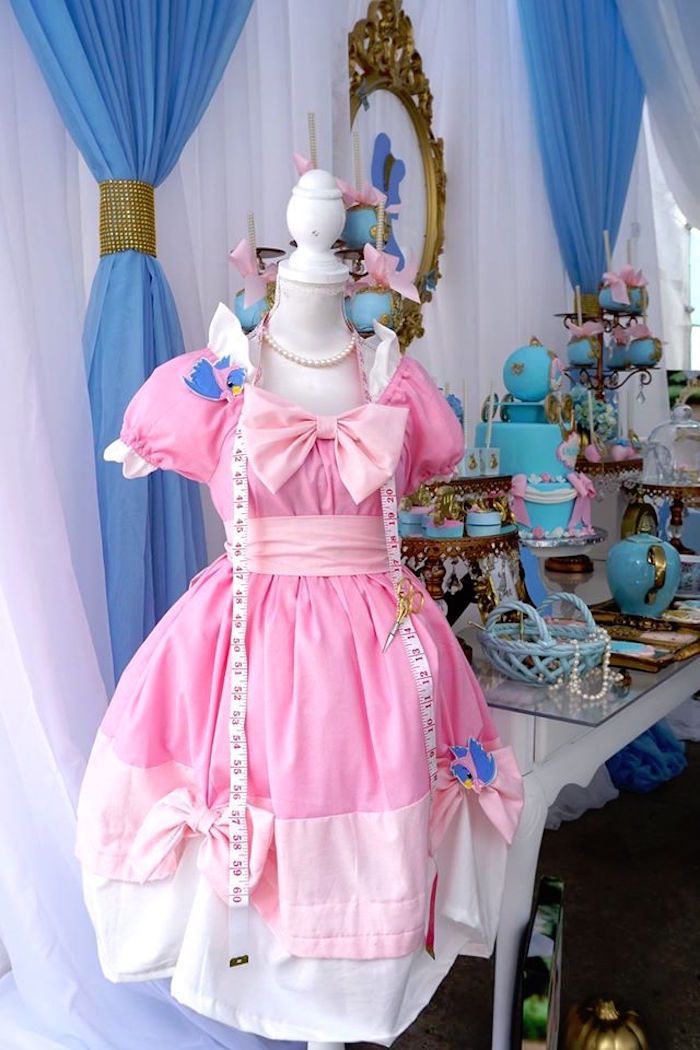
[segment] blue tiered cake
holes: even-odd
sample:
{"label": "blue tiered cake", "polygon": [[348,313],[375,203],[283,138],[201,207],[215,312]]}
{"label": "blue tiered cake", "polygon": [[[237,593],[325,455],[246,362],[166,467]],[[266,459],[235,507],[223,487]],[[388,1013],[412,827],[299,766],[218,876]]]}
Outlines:
{"label": "blue tiered cake", "polygon": [[[557,538],[569,535],[584,535],[591,532],[591,501],[596,492],[589,478],[575,471],[580,442],[574,426],[573,405],[569,396],[560,394],[563,378],[561,367],[555,354],[533,339],[529,345],[518,348],[508,357],[503,370],[503,381],[509,395],[497,405],[500,419],[494,418],[491,429],[491,444],[500,450],[501,473],[513,475],[511,501],[521,534],[539,538]],[[483,447],[487,442],[488,422],[478,423],[476,430],[476,445]]]}

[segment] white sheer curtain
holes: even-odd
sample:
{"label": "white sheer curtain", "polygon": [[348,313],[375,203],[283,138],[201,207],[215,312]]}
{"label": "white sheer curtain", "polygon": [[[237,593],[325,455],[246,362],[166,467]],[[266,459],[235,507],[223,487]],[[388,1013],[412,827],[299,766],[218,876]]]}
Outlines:
{"label": "white sheer curtain", "polygon": [[87,755],[108,698],[99,662],[108,644],[101,550],[96,502],[90,418],[81,346],[84,299],[79,161],[6,0],[0,0],[0,279],[0,447],[4,450],[0,476],[0,940],[0,1044],[3,1050],[157,1050],[165,1046],[186,1050],[265,1047],[267,1043],[197,1017],[169,999],[166,984],[116,987],[102,976],[97,959],[94,934],[83,904],[78,866],[73,855],[76,798]]}
{"label": "white sheer curtain", "polygon": [[[613,268],[618,269],[625,264],[627,256],[627,242],[630,242],[633,262],[643,270],[648,281],[649,301],[648,320],[652,331],[667,340],[667,313],[664,294],[666,276],[660,264],[659,247],[659,234],[665,239],[665,228],[657,223],[655,213],[655,200],[651,166],[650,145],[647,123],[643,120],[637,149],[613,260]],[[633,376],[620,391],[619,397],[624,432],[629,425],[642,437],[646,437],[656,424],[668,417],[669,411],[665,369],[661,368],[653,374],[652,384],[642,390],[639,379]]]}
{"label": "white sheer curtain", "polygon": [[617,0],[624,25],[645,89],[660,161],[670,188],[682,212],[695,227],[700,227],[700,184],[698,180],[700,165],[700,14],[696,0]]}

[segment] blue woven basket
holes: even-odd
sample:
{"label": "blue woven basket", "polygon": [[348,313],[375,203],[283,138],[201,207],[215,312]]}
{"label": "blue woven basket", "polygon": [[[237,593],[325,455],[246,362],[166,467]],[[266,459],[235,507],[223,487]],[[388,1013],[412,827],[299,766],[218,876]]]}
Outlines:
{"label": "blue woven basket", "polygon": [[[538,609],[518,600],[508,600],[499,605],[488,617],[484,631],[479,637],[487,657],[496,668],[508,677],[534,685],[550,685],[571,674],[577,647],[579,655],[579,670],[582,675],[601,663],[608,639],[607,632],[597,626],[586,604],[574,594],[556,593],[546,597]],[[582,616],[582,622],[563,622],[551,619],[551,606],[558,601],[573,606]],[[520,613],[518,620],[503,621],[502,617],[509,613]],[[542,614],[549,609],[549,617]]]}

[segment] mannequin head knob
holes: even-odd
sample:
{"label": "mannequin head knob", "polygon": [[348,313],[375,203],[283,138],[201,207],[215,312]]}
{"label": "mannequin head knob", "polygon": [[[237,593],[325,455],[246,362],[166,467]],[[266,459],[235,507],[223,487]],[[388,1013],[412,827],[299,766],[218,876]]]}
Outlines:
{"label": "mannequin head knob", "polygon": [[334,175],[318,168],[303,174],[294,188],[287,210],[287,222],[290,233],[298,247],[289,260],[290,270],[338,272],[338,261],[330,250],[342,231],[345,221],[345,211],[341,191],[337,188]]}

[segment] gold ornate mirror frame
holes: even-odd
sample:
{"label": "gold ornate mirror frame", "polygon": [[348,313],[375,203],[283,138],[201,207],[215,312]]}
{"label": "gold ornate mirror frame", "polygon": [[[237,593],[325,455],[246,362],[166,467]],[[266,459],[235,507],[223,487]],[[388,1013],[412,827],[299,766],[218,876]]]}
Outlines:
{"label": "gold ornate mirror frame", "polygon": [[423,71],[421,57],[415,48],[411,21],[401,8],[401,0],[371,0],[366,18],[357,22],[349,34],[350,115],[352,123],[360,107],[371,93],[380,89],[392,93],[406,109],[415,130],[423,163],[426,199],[426,229],[422,255],[416,279],[421,305],[404,299],[402,319],[397,331],[402,350],[414,339],[423,335],[422,304],[432,299],[432,291],[440,278],[439,257],[444,247],[444,224],[446,179],[444,165],[443,140],[435,137],[432,128],[432,95],[429,82]]}

